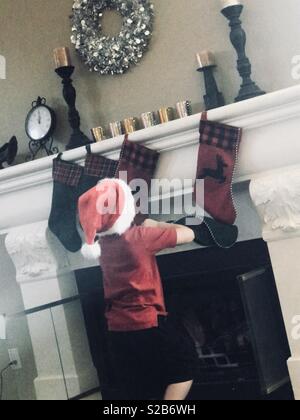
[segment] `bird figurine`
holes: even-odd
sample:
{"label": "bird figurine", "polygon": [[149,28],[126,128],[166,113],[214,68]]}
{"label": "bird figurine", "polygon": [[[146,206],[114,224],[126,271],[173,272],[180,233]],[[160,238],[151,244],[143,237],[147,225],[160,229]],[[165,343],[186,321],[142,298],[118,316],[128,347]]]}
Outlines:
{"label": "bird figurine", "polygon": [[0,170],[4,168],[3,164],[7,162],[7,165],[11,165],[14,161],[17,154],[18,148],[18,144],[17,137],[13,136],[10,141],[0,148]]}

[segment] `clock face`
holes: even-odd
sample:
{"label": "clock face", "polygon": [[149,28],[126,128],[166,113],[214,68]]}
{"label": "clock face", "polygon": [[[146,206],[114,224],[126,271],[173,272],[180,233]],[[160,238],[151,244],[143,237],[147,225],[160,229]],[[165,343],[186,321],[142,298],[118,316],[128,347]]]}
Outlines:
{"label": "clock face", "polygon": [[36,140],[40,140],[46,138],[49,134],[52,128],[53,124],[53,117],[50,110],[45,106],[38,106],[32,110],[28,117],[26,129],[27,133],[31,139]]}

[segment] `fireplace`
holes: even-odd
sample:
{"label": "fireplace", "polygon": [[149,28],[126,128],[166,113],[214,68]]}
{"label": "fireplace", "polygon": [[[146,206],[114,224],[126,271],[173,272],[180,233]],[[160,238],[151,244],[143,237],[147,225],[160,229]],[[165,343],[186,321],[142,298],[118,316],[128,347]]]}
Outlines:
{"label": "fireplace", "polygon": [[[291,356],[287,361],[296,400],[300,400],[300,337],[298,333],[299,324],[300,268],[299,258],[300,236],[299,172],[300,86],[290,88],[209,111],[209,119],[226,123],[243,128],[243,135],[235,181],[235,188],[238,194],[240,241],[263,238],[269,250],[291,352]],[[68,253],[48,231],[47,222],[51,207],[52,185],[52,156],[0,171],[0,233],[2,241],[0,245],[1,265],[12,261],[14,268],[6,282],[17,283],[21,293],[25,311],[64,300],[77,297],[77,287],[74,272],[98,266],[98,262],[84,260],[81,255]],[[158,179],[194,179],[199,141],[199,114],[188,117],[133,133],[130,139],[160,152],[161,157],[157,175]],[[51,348],[55,348],[56,344],[51,318],[36,321],[27,320],[37,374],[34,383],[37,399],[67,399],[68,395],[59,392],[63,377],[58,360],[50,366],[44,355]],[[90,357],[87,345],[71,346],[80,331],[82,335],[80,342],[86,343],[84,321],[80,315],[71,322],[66,318],[61,325],[63,349],[71,349],[72,356],[64,366],[64,371],[72,380],[75,396],[86,391],[87,378],[92,378],[93,386],[98,386],[95,370],[90,362],[83,365],[76,363],[82,359],[82,353]],[[123,137],[94,144],[92,148],[93,152],[114,159],[118,159]],[[85,147],[63,153],[65,160],[82,164],[86,155]],[[250,267],[246,266],[238,275],[264,269],[270,264],[258,264],[259,260]],[[40,330],[52,333],[48,341],[41,344]],[[91,269],[91,279],[99,277],[99,268]],[[166,196],[167,191],[162,191],[162,196],[150,198],[155,201]],[[93,304],[99,309],[99,300],[95,295]],[[191,189],[187,186],[184,195],[191,195]],[[248,317],[248,310],[243,300],[243,308]],[[173,192],[177,196],[182,194],[182,190]]]}
{"label": "fireplace", "polygon": [[[275,392],[279,392],[290,382],[286,361],[290,355],[269,255],[265,244],[261,239],[238,244],[231,250],[222,250],[214,248],[197,250],[159,257],[159,264],[164,286],[167,305],[170,316],[176,318],[186,329],[193,340],[199,357],[199,365],[195,377],[195,383],[189,399],[254,399],[271,398]],[[94,269],[77,271],[76,277],[81,297],[93,360],[98,372],[102,394],[105,399],[123,398],[115,386],[110,357],[107,345],[107,329],[103,314],[104,310],[101,271]]]}

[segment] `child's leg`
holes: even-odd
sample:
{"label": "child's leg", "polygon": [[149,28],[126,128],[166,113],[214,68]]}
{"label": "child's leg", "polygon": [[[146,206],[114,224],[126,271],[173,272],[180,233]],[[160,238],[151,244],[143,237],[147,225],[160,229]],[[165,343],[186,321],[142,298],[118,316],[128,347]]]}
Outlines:
{"label": "child's leg", "polygon": [[166,391],[164,398],[165,401],[184,401],[188,395],[190,391],[193,384],[193,381],[190,381],[186,382],[177,384],[169,385]]}

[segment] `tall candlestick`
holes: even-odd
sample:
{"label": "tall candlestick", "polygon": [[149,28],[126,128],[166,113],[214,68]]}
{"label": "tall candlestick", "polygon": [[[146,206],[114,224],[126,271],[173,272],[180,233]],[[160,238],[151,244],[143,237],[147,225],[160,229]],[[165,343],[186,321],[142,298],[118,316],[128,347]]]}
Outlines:
{"label": "tall candlestick", "polygon": [[54,50],[54,57],[56,68],[67,67],[72,65],[71,59],[70,52],[68,47],[60,47],[55,49]]}
{"label": "tall candlestick", "polygon": [[241,3],[236,5],[231,5],[231,7],[227,7],[222,9],[222,13],[229,21],[229,25],[231,30],[230,37],[231,42],[235,49],[238,55],[237,66],[240,75],[242,79],[242,83],[238,97],[234,100],[237,102],[245,100],[266,94],[257,85],[251,78],[252,71],[252,67],[249,59],[246,54],[246,33],[242,27],[242,23],[240,17],[244,7]]}
{"label": "tall candlestick", "polygon": [[[69,123],[72,129],[72,133],[69,142],[66,147],[66,150],[70,150],[79,147],[87,145],[92,143],[90,139],[81,131],[80,127],[81,123],[80,119],[80,115],[76,107],[76,101],[77,95],[71,77],[75,69],[73,66],[64,66],[57,67],[55,71],[62,80],[63,88],[63,96],[68,106]],[[59,64],[62,64],[61,60]]]}

